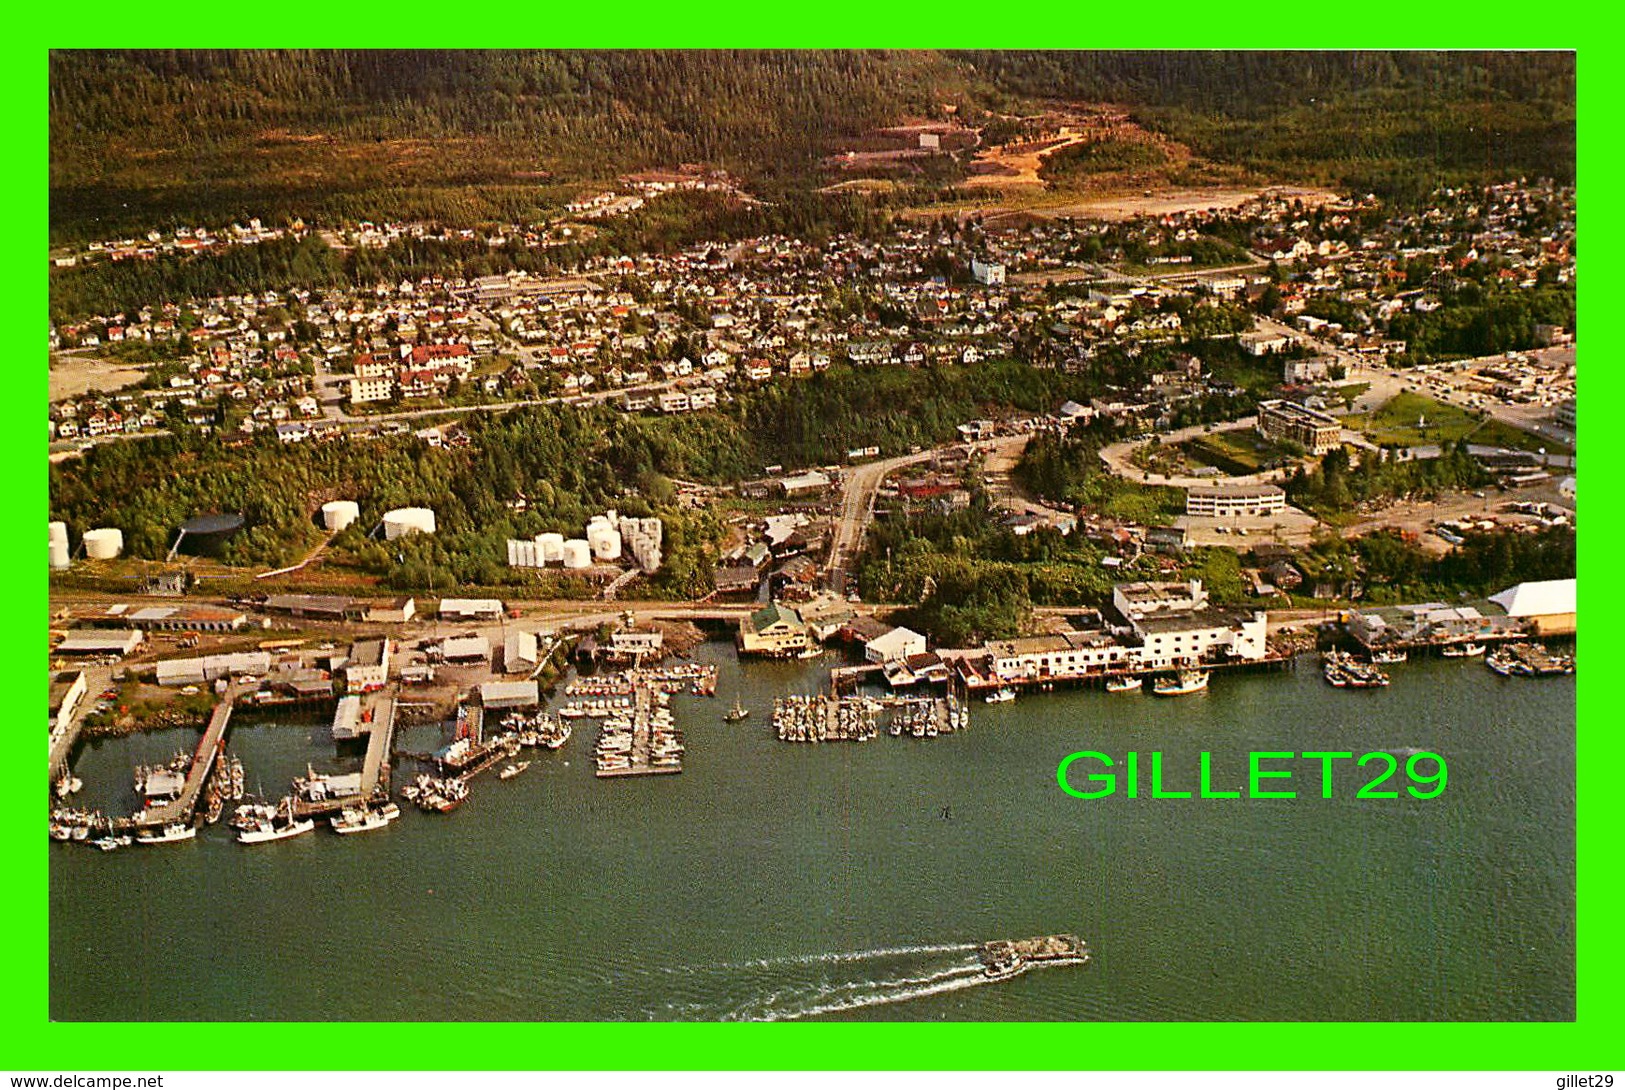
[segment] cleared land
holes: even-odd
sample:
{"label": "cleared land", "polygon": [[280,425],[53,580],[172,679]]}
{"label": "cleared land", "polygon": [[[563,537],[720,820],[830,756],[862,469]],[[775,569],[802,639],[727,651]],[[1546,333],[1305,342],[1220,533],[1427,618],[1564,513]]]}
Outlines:
{"label": "cleared land", "polygon": [[146,368],[126,363],[102,359],[87,355],[63,353],[54,357],[54,364],[49,371],[49,398],[52,402],[68,398],[75,398],[93,391],[115,391],[140,382],[146,375]]}

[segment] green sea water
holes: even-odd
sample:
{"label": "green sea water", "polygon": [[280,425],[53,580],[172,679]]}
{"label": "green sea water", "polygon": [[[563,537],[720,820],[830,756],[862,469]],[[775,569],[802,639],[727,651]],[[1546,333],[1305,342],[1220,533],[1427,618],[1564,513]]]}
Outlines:
{"label": "green sea water", "polygon": [[[184,843],[102,853],[74,844],[51,844],[51,1015],[58,1020],[393,1020],[903,1019],[938,1020],[1554,1020],[1574,1017],[1574,679],[1499,679],[1477,662],[1434,660],[1397,665],[1386,691],[1334,691],[1307,659],[1294,673],[1214,676],[1209,692],[1188,698],[1061,691],[973,709],[970,730],[953,736],[800,746],[777,742],[768,721],[774,695],[818,689],[829,662],[739,665],[730,646],[711,644],[696,654],[722,666],[717,699],[676,698],[688,746],[682,775],[599,782],[591,772],[592,723],[513,781],[481,777],[468,804],[448,816],[410,812],[385,831],[341,838],[326,831],[271,845],[238,846],[223,823]],[[1191,785],[1199,751],[1214,753],[1215,787],[1242,787],[1248,750],[1436,750],[1450,761],[1450,786],[1439,799],[1356,800],[1350,787],[1323,801],[1316,780],[1300,779],[1298,800],[1072,799],[1055,784],[1056,763],[1075,749],[1161,751],[1177,787]],[[241,716],[230,739],[254,786],[279,795],[308,762],[339,769],[324,721]],[[76,759],[85,805],[130,811],[130,766],[191,747],[195,732],[173,731],[89,744]],[[1084,936],[1096,954],[1090,966],[1043,968],[1000,983],[981,979],[972,947],[983,940],[1067,931]],[[753,713],[743,724],[721,722],[737,693]],[[435,732],[414,727],[402,746],[425,750]]]}

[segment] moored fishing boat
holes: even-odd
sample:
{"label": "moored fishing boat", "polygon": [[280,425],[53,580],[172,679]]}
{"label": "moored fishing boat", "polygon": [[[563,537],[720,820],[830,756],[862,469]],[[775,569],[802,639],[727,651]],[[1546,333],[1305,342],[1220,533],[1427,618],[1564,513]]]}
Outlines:
{"label": "moored fishing boat", "polygon": [[1153,692],[1157,695],[1172,696],[1190,694],[1206,690],[1210,676],[1207,672],[1198,670],[1180,670],[1172,677],[1158,677],[1153,684]]}
{"label": "moored fishing boat", "polygon": [[1143,679],[1136,676],[1120,676],[1107,679],[1105,686],[1106,691],[1111,693],[1137,691],[1143,689]]}

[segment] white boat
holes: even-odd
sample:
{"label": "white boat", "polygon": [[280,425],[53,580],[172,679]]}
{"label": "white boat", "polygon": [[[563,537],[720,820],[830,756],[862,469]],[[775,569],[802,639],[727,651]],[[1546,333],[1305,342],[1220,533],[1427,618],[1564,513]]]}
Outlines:
{"label": "white boat", "polygon": [[366,807],[344,808],[340,814],[330,819],[330,823],[335,832],[342,834],[371,831],[383,828],[398,818],[401,812],[397,804],[390,802],[379,808]]}
{"label": "white boat", "polygon": [[1143,679],[1136,676],[1126,676],[1122,677],[1114,677],[1107,680],[1105,687],[1107,692],[1120,692],[1137,691],[1143,689]]}
{"label": "white boat", "polygon": [[164,825],[158,828],[146,827],[138,831],[136,838],[138,842],[146,844],[168,843],[192,839],[196,836],[196,828],[188,824],[176,822]]}
{"label": "white boat", "polygon": [[1369,656],[1371,663],[1381,665],[1404,663],[1407,659],[1407,652],[1400,650],[1396,651],[1372,651]]}
{"label": "white boat", "polygon": [[1486,654],[1486,645],[1469,642],[1461,645],[1451,646],[1445,648],[1442,653],[1444,657],[1478,657]]}
{"label": "white boat", "polygon": [[238,838],[239,842],[247,844],[266,842],[289,838],[313,831],[316,823],[312,817],[301,820],[289,819],[280,824],[273,819],[267,819],[239,831]]}
{"label": "white boat", "polygon": [[55,786],[58,797],[65,797],[78,791],[84,786],[81,779],[75,776],[65,770]]}
{"label": "white boat", "polygon": [[506,780],[511,779],[517,776],[530,766],[530,761],[523,761],[506,765],[499,773],[499,779]]}
{"label": "white boat", "polygon": [[1156,679],[1153,685],[1153,692],[1158,695],[1184,695],[1206,690],[1210,676],[1207,672],[1194,670],[1181,670],[1174,678],[1164,677]]}
{"label": "white boat", "polygon": [[1012,689],[1006,688],[1002,688],[984,698],[985,702],[991,704],[1010,702],[1015,700],[1015,693]]}

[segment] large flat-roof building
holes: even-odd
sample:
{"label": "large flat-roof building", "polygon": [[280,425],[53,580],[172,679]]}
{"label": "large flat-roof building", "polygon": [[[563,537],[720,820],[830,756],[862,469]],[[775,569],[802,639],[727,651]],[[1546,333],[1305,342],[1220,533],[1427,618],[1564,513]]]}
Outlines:
{"label": "large flat-roof building", "polygon": [[1300,443],[1310,455],[1324,454],[1340,445],[1342,428],[1335,418],[1325,413],[1284,400],[1266,400],[1258,404],[1256,423],[1258,433],[1268,439]]}
{"label": "large flat-roof building", "polygon": [[503,614],[503,604],[497,599],[472,599],[446,598],[439,602],[438,613],[439,619],[457,622],[480,620],[498,620]]}
{"label": "large flat-roof building", "polygon": [[53,650],[54,654],[62,656],[122,656],[130,654],[143,642],[144,634],[137,629],[107,630],[77,629],[68,632],[66,637]]}
{"label": "large flat-roof building", "polygon": [[1271,484],[1256,485],[1200,486],[1188,488],[1186,500],[1186,515],[1202,517],[1221,517],[1265,516],[1282,512],[1286,506],[1285,492],[1281,487]]}

